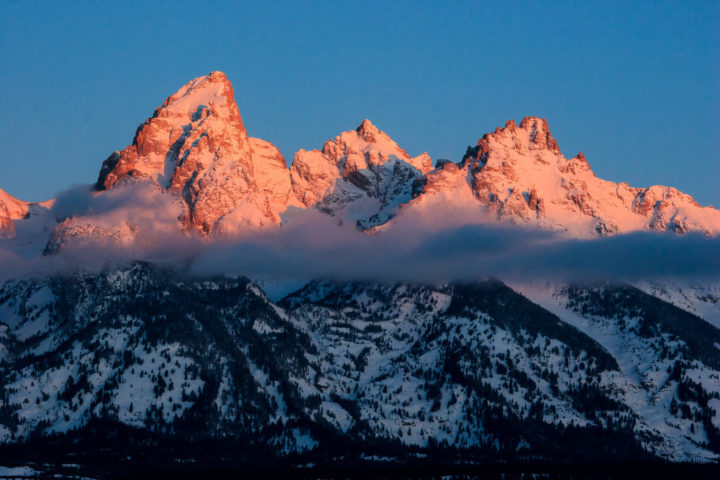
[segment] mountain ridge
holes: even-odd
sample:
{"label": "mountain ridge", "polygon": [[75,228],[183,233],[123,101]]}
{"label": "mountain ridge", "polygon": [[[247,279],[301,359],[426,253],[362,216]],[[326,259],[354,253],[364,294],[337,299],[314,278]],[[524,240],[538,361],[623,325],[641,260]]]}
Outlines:
{"label": "mountain ridge", "polygon": [[[439,194],[444,189],[448,189],[467,199],[473,198],[485,206],[492,216],[566,232],[572,236],[587,237],[645,230],[678,232],[699,231],[707,235],[717,235],[720,231],[720,212],[712,207],[702,207],[691,197],[671,187],[653,186],[646,188],[631,187],[626,183],[615,183],[597,178],[584,155],[580,153],[571,159],[563,156],[556,140],[552,137],[546,120],[538,117],[525,117],[519,126],[511,120],[503,127],[482,136],[475,147],[469,147],[461,162],[454,164],[445,163],[429,174],[424,186],[415,196],[418,203],[422,202],[423,193]],[[470,180],[463,182],[465,175]]]}
{"label": "mountain ridge", "polygon": [[[149,182],[182,200],[183,211],[176,222],[178,232],[194,230],[209,236],[232,236],[280,226],[288,210],[313,208],[368,231],[390,223],[399,213],[436,204],[459,205],[497,220],[558,231],[568,236],[585,238],[644,230],[684,232],[698,231],[710,236],[720,234],[720,210],[700,206],[692,197],[671,187],[655,186],[640,188],[597,178],[582,152],[571,158],[564,157],[544,118],[524,117],[519,125],[513,120],[482,136],[457,162],[443,161],[434,165],[426,153],[413,157],[367,119],[354,130],[347,131],[326,142],[320,150],[298,150],[289,166],[277,148],[268,141],[248,137],[235,100],[232,85],[223,72],[213,72],[189,82],[165,100],[137,130],[130,146],[111,154],[101,166],[95,188],[100,194],[126,184]],[[27,203],[5,195],[0,198],[0,230],[5,237],[14,237],[14,224],[28,213]],[[68,219],[56,228],[75,232],[108,228],[89,224],[90,219]],[[59,230],[54,238],[74,238]],[[119,224],[114,232],[126,228]]]}
{"label": "mountain ridge", "polygon": [[[98,443],[128,464],[148,451],[172,451],[169,462],[195,463],[202,448],[224,444],[253,454],[236,460],[236,450],[218,461],[253,465],[254,457],[296,464],[375,461],[508,462],[623,462],[632,460],[714,462],[720,460],[720,290],[713,277],[570,283],[529,267],[535,243],[564,247],[551,261],[572,262],[588,252],[602,262],[608,251],[591,247],[639,236],[644,249],[651,238],[707,242],[714,249],[720,228],[719,212],[670,187],[637,188],[597,178],[582,153],[566,159],[543,118],[526,117],[482,136],[458,161],[432,161],[426,153],[413,157],[369,120],[326,141],[319,149],[297,151],[290,167],[272,142],[247,136],[228,77],[217,71],[189,82],[166,100],[137,130],[131,145],[105,159],[93,188],[78,187],[42,204],[22,202],[0,191],[0,231],[2,260],[10,266],[22,257],[33,267],[0,282],[0,452],[31,444],[42,451],[58,447],[88,464]],[[272,300],[260,286],[285,279],[244,277],[256,262],[273,272],[291,271],[303,282]],[[496,252],[502,260],[522,260],[513,281],[486,276]],[[442,269],[451,259],[467,270],[464,283]],[[343,281],[321,278],[326,260],[344,272]],[[389,281],[390,259],[411,277]],[[360,264],[383,274],[366,281],[355,270]],[[574,256],[564,246],[591,245]],[[440,270],[424,283],[418,272]],[[661,258],[686,273],[689,265]],[[404,255],[417,244],[420,255]],[[655,232],[621,238],[624,233]],[[85,269],[84,258],[98,263]]]}
{"label": "mountain ridge", "polygon": [[[534,285],[509,286],[498,280],[430,285],[313,281],[274,304],[259,287],[244,277],[191,278],[175,270],[140,262],[94,274],[83,273],[15,280],[0,285],[0,445],[92,435],[92,424],[102,419],[110,430],[124,426],[139,436],[153,434],[141,444],[148,449],[171,441],[200,446],[211,439],[248,442],[247,448],[273,451],[276,458],[319,458],[340,441],[340,458],[351,458],[359,452],[410,451],[431,457],[439,453],[529,461],[625,461],[635,458],[712,462],[720,457],[720,397],[716,389],[720,330],[702,319],[629,285],[563,286],[543,290]],[[136,457],[138,448],[119,439],[114,446]]]}

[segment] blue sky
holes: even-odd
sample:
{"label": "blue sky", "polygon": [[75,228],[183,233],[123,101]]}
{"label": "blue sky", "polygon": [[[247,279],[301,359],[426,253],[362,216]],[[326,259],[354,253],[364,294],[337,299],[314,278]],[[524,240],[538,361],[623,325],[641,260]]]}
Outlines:
{"label": "blue sky", "polygon": [[700,203],[720,206],[720,120],[720,2],[432,2],[161,2],[1,2],[0,12],[0,187],[25,200],[42,200],[73,184],[95,182],[103,158],[130,143],[136,128],[163,100],[192,78],[220,69],[233,81],[237,101],[248,133],[275,143],[290,162],[296,149],[319,148],[323,142],[369,118],[413,155],[426,151],[434,158],[459,159],[468,145],[507,120],[530,115],[545,116],[566,157],[583,151],[598,176],[639,186],[668,183],[695,196]]}

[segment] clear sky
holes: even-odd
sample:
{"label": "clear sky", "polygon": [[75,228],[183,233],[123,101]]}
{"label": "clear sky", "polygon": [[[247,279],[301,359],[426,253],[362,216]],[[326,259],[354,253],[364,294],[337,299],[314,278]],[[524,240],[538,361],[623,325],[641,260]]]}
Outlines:
{"label": "clear sky", "polygon": [[530,115],[545,116],[566,157],[583,151],[598,176],[635,185],[670,184],[693,195],[701,204],[720,204],[720,1],[590,2],[401,2],[177,2],[173,1],[113,2],[41,2],[0,0],[0,187],[21,198],[38,202],[73,184],[95,182],[103,158],[130,143],[136,128],[162,101],[189,80],[217,69],[227,73],[234,86],[236,99],[249,134],[275,143],[289,161],[299,148],[320,148],[323,142],[369,118],[414,156],[426,150],[432,157],[459,160],[468,145],[507,120]]}

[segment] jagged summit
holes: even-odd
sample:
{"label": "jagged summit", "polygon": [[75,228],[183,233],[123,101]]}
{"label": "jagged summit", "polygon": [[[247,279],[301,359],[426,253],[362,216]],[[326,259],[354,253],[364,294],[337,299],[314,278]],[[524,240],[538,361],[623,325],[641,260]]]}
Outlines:
{"label": "jagged summit", "polygon": [[249,155],[249,142],[234,98],[231,84],[222,72],[214,72],[206,76],[195,78],[165,100],[138,129],[131,145],[119,152],[115,152],[103,163],[97,183],[100,189],[110,189],[116,182],[129,178],[149,178],[166,187],[170,186],[176,169],[183,166],[202,140],[206,143],[217,140],[224,134],[235,140],[237,153]]}
{"label": "jagged summit", "polygon": [[557,142],[552,136],[549,130],[547,119],[533,116],[523,117],[519,129],[530,131],[530,142],[538,148],[547,148],[551,150],[559,152]]}
{"label": "jagged summit", "polygon": [[429,174],[422,190],[413,201],[417,206],[438,201],[479,202],[492,216],[517,222],[528,223],[566,232],[574,236],[606,235],[639,230],[667,230],[679,232],[700,231],[710,235],[720,233],[720,212],[710,207],[703,208],[689,196],[671,187],[655,186],[648,188],[634,188],[625,183],[614,183],[597,178],[583,154],[568,159],[563,155],[544,118],[526,116],[518,126],[512,119],[505,126],[482,136],[474,147],[469,147],[459,164],[444,164]]}
{"label": "jagged summit", "polygon": [[376,136],[380,134],[380,130],[374,125],[372,123],[369,119],[365,119],[356,129],[357,134],[364,140],[368,142],[375,142]]}
{"label": "jagged summit", "polygon": [[[387,134],[375,126],[369,119],[365,119],[355,130],[358,138],[369,145],[360,146],[361,151],[370,153],[377,152],[379,161],[384,161],[394,156],[409,163],[424,174],[428,172],[432,169],[432,163],[428,154],[424,152],[416,157],[412,157],[403,149]],[[352,132],[345,132],[339,137],[346,142],[352,144]]]}
{"label": "jagged summit", "polygon": [[475,147],[469,147],[461,162],[462,167],[470,162],[475,169],[486,163],[494,145],[508,146],[512,143],[512,148],[519,153],[526,153],[531,150],[541,152],[545,150],[557,157],[560,152],[557,142],[550,132],[546,119],[532,116],[523,118],[519,126],[512,120],[508,120],[503,128],[497,127],[494,132],[484,134],[478,141]]}
{"label": "jagged summit", "polygon": [[[292,201],[288,171],[283,161],[275,161],[279,153],[271,144],[248,137],[235,100],[232,85],[223,72],[214,72],[192,80],[167,99],[139,128],[131,145],[119,152],[115,152],[104,162],[98,180],[98,189],[110,189],[119,182],[141,179],[148,180],[167,190],[181,195],[187,212],[180,221],[187,228],[195,228],[206,233],[233,233],[246,228],[261,228],[280,223],[279,214]],[[276,185],[281,191],[265,191],[268,184]],[[264,178],[263,185],[258,184],[256,172]]]}
{"label": "jagged summit", "polygon": [[159,113],[164,112],[182,115],[189,115],[193,117],[199,117],[205,108],[211,108],[218,114],[228,119],[235,119],[239,114],[235,102],[231,83],[223,72],[215,71],[206,76],[202,76],[192,80],[164,102],[162,106],[155,111]]}
{"label": "jagged summit", "polygon": [[369,228],[385,222],[391,218],[399,205],[410,200],[413,183],[432,169],[431,160],[427,152],[413,158],[385,133],[365,119],[356,130],[343,132],[333,140],[328,140],[323,146],[322,150],[300,151],[296,153],[291,169],[291,178],[296,197],[307,207],[315,207],[332,215],[345,215],[362,229]]}

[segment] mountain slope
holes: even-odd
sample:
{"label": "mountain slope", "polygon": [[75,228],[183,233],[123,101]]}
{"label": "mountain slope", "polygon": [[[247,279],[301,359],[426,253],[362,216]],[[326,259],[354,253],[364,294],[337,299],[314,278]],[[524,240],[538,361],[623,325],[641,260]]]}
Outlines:
{"label": "mountain slope", "polygon": [[[376,428],[389,428],[388,416],[400,416],[404,443],[425,445],[429,438],[444,439],[451,445],[469,445],[490,441],[525,428],[538,419],[547,426],[570,425],[632,433],[644,449],[666,458],[703,460],[717,458],[720,446],[720,397],[717,391],[719,330],[698,318],[628,286],[560,287],[547,291],[532,285],[516,287],[517,292],[498,282],[430,287],[404,285],[332,284],[312,283],[282,302],[306,322],[328,352],[321,366],[339,394],[357,399]],[[581,292],[592,292],[596,296],[588,302]],[[519,435],[529,443],[530,431]],[[491,412],[502,406],[502,416]],[[555,432],[553,443],[563,438]],[[354,394],[358,383],[361,395]],[[511,429],[504,421],[514,422]]]}
{"label": "mountain slope", "polygon": [[713,282],[687,281],[683,282],[675,281],[640,281],[636,286],[641,290],[702,318],[717,328],[720,328],[720,284]]}
{"label": "mountain slope", "polygon": [[0,286],[0,441],[11,444],[32,436],[38,441],[53,434],[90,435],[99,420],[111,429],[130,428],[138,435],[155,435],[147,446],[173,441],[194,444],[219,439],[283,457],[299,452],[321,456],[341,445],[342,454],[464,452],[483,458],[568,460],[661,458],[700,461],[716,459],[720,453],[720,397],[713,387],[718,371],[720,330],[677,308],[628,286],[562,287],[548,292],[519,289],[526,297],[498,281],[433,286],[423,285],[312,282],[277,305],[269,301],[258,287],[244,279],[192,279],[179,272],[140,263],[99,273],[10,281]]}
{"label": "mountain slope", "polygon": [[605,381],[613,384],[622,401],[637,414],[647,419],[648,423],[663,440],[655,447],[664,450],[670,457],[679,455],[697,459],[717,458],[704,450],[708,447],[716,452],[720,446],[720,393],[717,388],[720,363],[720,330],[700,318],[628,285],[564,286],[541,286],[536,284],[515,286],[526,297],[551,311],[564,321],[595,339],[617,359],[622,376],[608,377]]}
{"label": "mountain slope", "polygon": [[11,282],[2,287],[0,307],[2,321],[0,385],[0,438],[3,443],[25,438],[32,433],[42,435],[81,429],[96,419],[118,422],[140,430],[170,434],[190,439],[253,434],[255,443],[275,446],[286,452],[307,448],[307,426],[285,432],[277,423],[309,425],[301,385],[309,384],[314,376],[311,363],[315,351],[307,335],[246,279],[189,281],[174,273],[138,263],[126,269],[103,272],[98,275],[77,274],[73,276]]}

